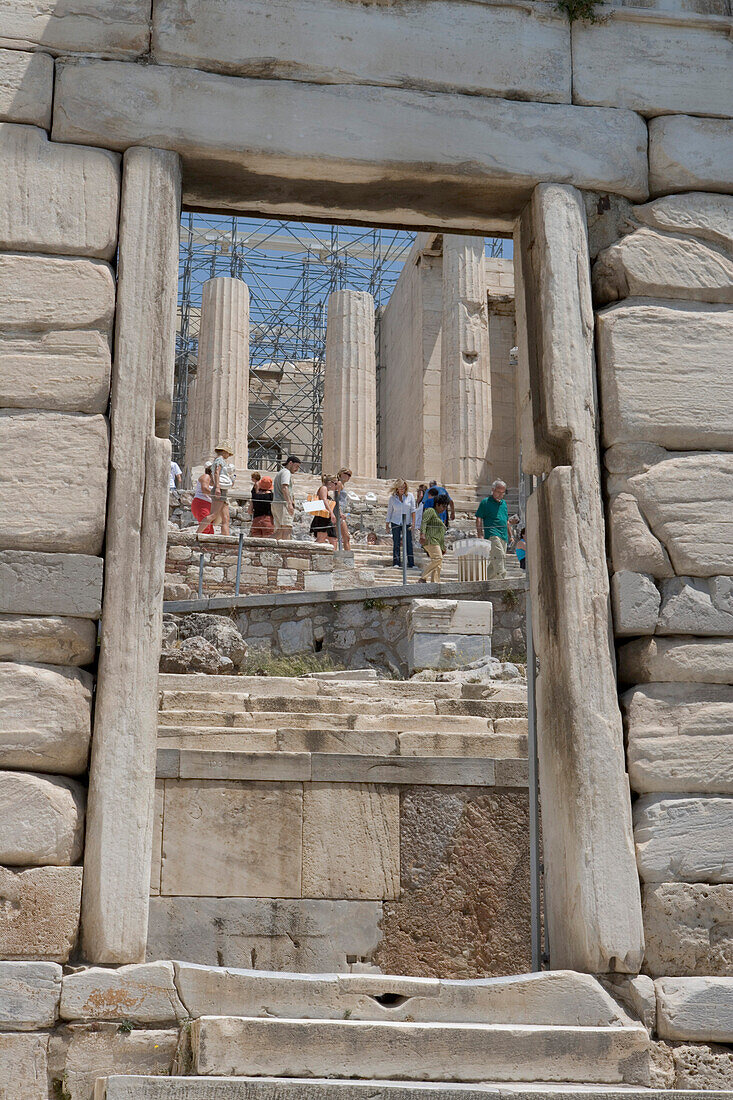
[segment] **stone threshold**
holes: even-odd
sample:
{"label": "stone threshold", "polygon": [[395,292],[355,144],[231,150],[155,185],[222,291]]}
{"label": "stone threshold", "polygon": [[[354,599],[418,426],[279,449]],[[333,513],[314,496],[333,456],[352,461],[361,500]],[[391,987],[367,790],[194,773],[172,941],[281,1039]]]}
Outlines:
{"label": "stone threshold", "polygon": [[500,580],[462,582],[458,581],[423,585],[416,582],[406,585],[375,586],[312,592],[288,592],[242,596],[223,596],[181,601],[164,601],[163,613],[186,613],[232,609],[266,608],[270,606],[310,606],[378,599],[382,601],[396,602],[409,598],[460,598],[468,596],[485,598],[494,594],[498,595],[510,591],[525,591],[528,585],[525,578]]}

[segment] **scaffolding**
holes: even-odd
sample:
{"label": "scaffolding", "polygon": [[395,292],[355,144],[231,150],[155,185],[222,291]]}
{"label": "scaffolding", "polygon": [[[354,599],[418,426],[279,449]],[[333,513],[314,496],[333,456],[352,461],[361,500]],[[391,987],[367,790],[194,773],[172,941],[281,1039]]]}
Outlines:
{"label": "scaffolding", "polygon": [[[379,317],[390,296],[414,240],[414,234],[394,229],[351,227],[187,212],[183,216],[180,228],[179,291],[174,396],[171,430],[174,458],[184,465],[189,384],[196,372],[202,287],[206,280],[221,275],[244,279],[250,290],[250,343],[249,468],[277,469],[286,450],[299,454],[305,471],[321,470],[323,374],[327,303],[330,292],[346,287],[369,292],[374,297],[378,370],[379,366]],[[487,241],[487,255],[503,256],[502,240]]]}

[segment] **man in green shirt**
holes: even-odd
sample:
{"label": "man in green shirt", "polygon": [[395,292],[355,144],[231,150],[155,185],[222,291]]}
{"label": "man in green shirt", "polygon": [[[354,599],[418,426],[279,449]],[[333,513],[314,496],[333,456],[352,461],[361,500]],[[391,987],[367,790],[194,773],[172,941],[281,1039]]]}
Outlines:
{"label": "man in green shirt", "polygon": [[490,542],[490,551],[487,578],[506,578],[506,555],[508,540],[508,511],[505,499],[507,485],[498,479],[491,484],[491,494],[481,501],[475,514],[477,536]]}

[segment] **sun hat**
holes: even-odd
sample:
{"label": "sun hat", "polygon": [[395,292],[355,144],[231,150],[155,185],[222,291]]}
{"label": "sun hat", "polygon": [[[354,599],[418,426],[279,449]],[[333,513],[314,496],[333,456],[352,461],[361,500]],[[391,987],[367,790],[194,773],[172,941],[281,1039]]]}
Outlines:
{"label": "sun hat", "polygon": [[216,451],[225,451],[230,455],[234,455],[234,450],[231,444],[228,440],[224,440],[218,444],[215,448]]}
{"label": "sun hat", "polygon": [[271,490],[273,486],[273,482],[271,477],[267,476],[264,476],[260,478],[258,486],[258,491],[264,491],[266,492]]}

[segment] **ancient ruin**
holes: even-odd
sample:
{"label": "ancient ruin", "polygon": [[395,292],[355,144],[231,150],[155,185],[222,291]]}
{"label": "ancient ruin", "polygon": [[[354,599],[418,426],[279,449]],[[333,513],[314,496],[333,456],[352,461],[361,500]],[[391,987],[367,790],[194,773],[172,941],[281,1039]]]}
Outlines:
{"label": "ancient ruin", "polygon": [[[677,1089],[733,1096],[733,523],[733,51],[729,0],[554,5],[541,0],[399,0],[388,4],[325,0],[0,0],[0,681],[4,689],[0,766],[0,1098],[12,1100],[482,1100],[488,1095],[673,1097]],[[377,372],[372,304],[363,292],[337,287],[330,303],[323,413],[323,464],[353,463],[352,552],[310,541],[302,506],[320,470],[298,474],[293,540],[193,535],[189,489],[169,494],[182,209],[410,229],[416,240],[381,320],[383,367]],[[195,471],[223,429],[249,454],[248,410],[260,391],[250,364],[247,283],[233,275],[207,284],[185,462]],[[441,584],[406,584],[379,548],[389,477],[435,474],[452,493],[457,512]],[[513,560],[506,580],[467,580],[460,552],[479,498],[499,475],[527,525],[527,578]],[[482,238],[513,236],[513,260],[491,267]],[[233,531],[246,524],[247,493],[231,492]]]}

